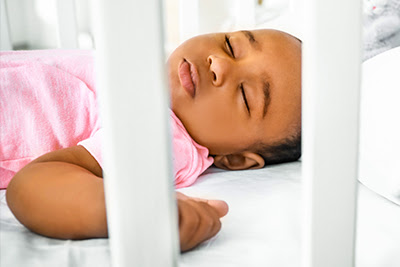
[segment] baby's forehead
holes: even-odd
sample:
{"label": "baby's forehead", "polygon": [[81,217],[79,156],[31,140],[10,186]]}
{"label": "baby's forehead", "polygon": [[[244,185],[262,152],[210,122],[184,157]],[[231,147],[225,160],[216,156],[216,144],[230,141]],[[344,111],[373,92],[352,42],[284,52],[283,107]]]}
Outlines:
{"label": "baby's forehead", "polygon": [[272,29],[260,29],[251,31],[254,35],[254,36],[258,37],[259,41],[263,42],[271,40],[282,43],[283,44],[294,45],[300,48],[302,43],[300,39],[295,36],[283,31]]}

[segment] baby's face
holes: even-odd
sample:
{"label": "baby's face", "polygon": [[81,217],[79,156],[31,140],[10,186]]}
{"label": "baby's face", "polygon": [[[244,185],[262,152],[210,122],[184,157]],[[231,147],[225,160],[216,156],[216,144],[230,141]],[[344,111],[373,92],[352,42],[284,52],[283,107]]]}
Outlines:
{"label": "baby's face", "polygon": [[189,133],[196,142],[208,148],[211,155],[225,155],[242,151],[258,142],[268,144],[282,140],[292,133],[295,128],[300,125],[301,115],[301,43],[295,38],[282,32],[271,30],[257,30],[252,32],[244,31],[203,35],[195,37],[185,42],[174,51],[168,60],[169,76],[169,84],[171,96],[171,108],[180,119]]}

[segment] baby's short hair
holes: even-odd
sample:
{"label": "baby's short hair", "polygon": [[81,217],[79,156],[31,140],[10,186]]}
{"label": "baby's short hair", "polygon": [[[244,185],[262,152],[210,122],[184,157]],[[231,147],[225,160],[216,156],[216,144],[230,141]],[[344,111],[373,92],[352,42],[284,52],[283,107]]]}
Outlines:
{"label": "baby's short hair", "polygon": [[301,130],[277,143],[270,144],[259,144],[255,146],[255,152],[259,154],[264,160],[266,166],[273,164],[277,164],[281,163],[290,162],[298,160],[301,156]]}

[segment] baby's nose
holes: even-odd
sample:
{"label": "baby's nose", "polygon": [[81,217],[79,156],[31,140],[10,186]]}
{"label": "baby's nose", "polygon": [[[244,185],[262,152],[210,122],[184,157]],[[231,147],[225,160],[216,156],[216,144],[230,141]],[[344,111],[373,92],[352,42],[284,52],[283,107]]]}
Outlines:
{"label": "baby's nose", "polygon": [[225,81],[230,68],[229,60],[218,56],[212,55],[210,55],[207,59],[209,66],[211,75],[212,83],[216,86],[221,86]]}

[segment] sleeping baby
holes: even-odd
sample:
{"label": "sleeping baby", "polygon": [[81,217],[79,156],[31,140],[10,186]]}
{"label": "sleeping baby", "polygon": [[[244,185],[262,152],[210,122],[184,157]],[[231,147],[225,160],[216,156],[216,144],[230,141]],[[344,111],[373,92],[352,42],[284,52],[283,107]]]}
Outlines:
{"label": "sleeping baby", "polygon": [[[1,150],[0,161],[0,188],[7,189],[7,202],[15,217],[30,230],[45,236],[66,239],[76,239],[108,237],[102,174],[101,140],[102,130],[97,108],[93,56],[91,51],[42,50],[36,51],[2,52],[0,59],[1,84],[0,97]],[[229,170],[258,169],[267,165],[297,160],[301,154],[301,42],[296,38],[284,32],[273,30],[256,30],[202,35],[188,40],[179,46],[171,55],[167,63],[171,103],[170,108],[175,186],[179,188],[189,186],[194,183],[198,176],[213,164],[217,167]],[[176,193],[179,217],[180,251],[187,251],[215,235],[221,228],[220,218],[228,212],[228,204],[219,200],[196,199]]]}

